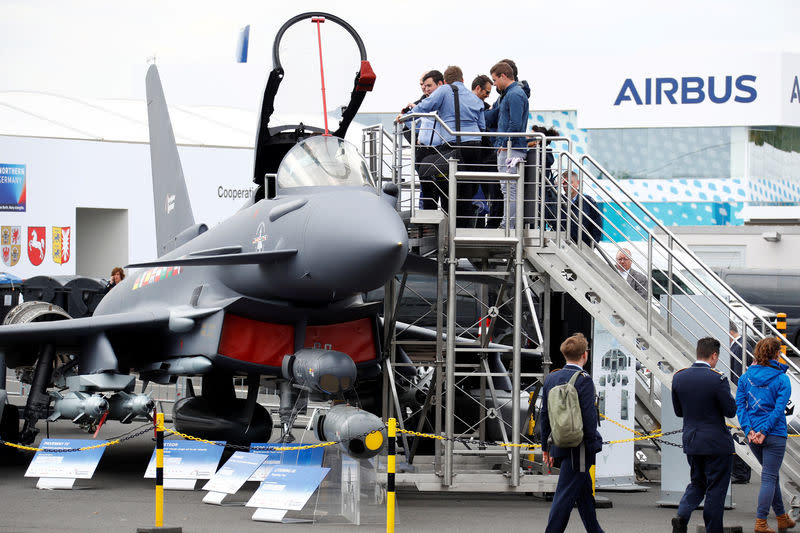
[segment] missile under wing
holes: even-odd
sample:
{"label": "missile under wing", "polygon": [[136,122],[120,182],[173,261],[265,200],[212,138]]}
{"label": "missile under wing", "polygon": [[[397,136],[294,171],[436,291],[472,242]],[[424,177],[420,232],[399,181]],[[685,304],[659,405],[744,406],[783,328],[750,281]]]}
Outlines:
{"label": "missile under wing", "polygon": [[[194,221],[157,68],[151,65],[146,78],[158,257],[129,266],[129,275],[103,298],[92,317],[71,319],[55,306],[29,301],[0,328],[0,355],[10,368],[30,367],[31,389],[24,411],[20,441],[29,442],[36,436],[36,421],[51,414],[50,401],[57,400],[63,416],[78,421],[93,420],[103,408],[124,423],[143,415],[152,403],[147,394],[134,394],[135,373],[150,381],[169,384],[181,376],[202,378],[201,393],[191,393],[174,406],[175,429],[193,435],[239,443],[269,440],[273,424],[271,414],[256,401],[261,376],[273,377],[280,384],[282,437],[290,439],[289,429],[304,392],[347,401],[359,376],[377,373],[379,362],[378,303],[364,303],[360,294],[385,284],[402,266],[407,256],[407,232],[394,206],[396,199],[377,188],[361,154],[342,138],[350,111],[335,135],[324,135],[311,127],[287,136],[280,127],[266,129],[277,85],[271,81],[265,94],[254,168],[261,192],[233,216],[211,229]],[[365,458],[377,453],[383,442],[380,419],[358,408],[341,406],[320,426],[319,435],[338,435],[349,454]],[[358,38],[362,59],[353,91],[363,100],[366,54]],[[340,19],[324,13],[306,13],[287,22],[277,36],[273,54],[285,29],[303,18],[324,17],[335,22]],[[237,399],[233,386],[233,376],[247,377],[248,397]],[[6,440],[14,440],[11,422],[0,427]],[[64,386],[58,396],[46,392],[58,381]],[[69,365],[58,365],[66,353]],[[282,154],[276,169],[275,154]],[[265,173],[275,174],[267,183]]]}

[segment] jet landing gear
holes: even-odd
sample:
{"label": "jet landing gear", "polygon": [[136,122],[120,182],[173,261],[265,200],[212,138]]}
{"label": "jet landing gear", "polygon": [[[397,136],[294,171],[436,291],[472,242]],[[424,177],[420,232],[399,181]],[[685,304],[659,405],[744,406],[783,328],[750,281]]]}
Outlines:
{"label": "jet landing gear", "polygon": [[42,347],[35,367],[33,380],[24,411],[24,424],[19,438],[21,443],[29,444],[34,441],[39,430],[35,427],[39,419],[46,417],[50,402],[50,398],[46,389],[51,380],[55,350],[53,344],[47,344]]}

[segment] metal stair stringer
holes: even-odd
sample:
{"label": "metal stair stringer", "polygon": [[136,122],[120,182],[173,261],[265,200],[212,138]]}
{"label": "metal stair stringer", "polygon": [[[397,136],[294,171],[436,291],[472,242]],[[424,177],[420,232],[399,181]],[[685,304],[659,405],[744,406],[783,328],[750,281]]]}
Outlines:
{"label": "metal stair stringer", "polygon": [[605,278],[602,283],[596,283],[597,277],[593,268],[588,265],[586,259],[569,245],[558,246],[549,241],[545,247],[525,247],[525,257],[537,270],[546,272],[550,276],[551,282],[569,294],[600,323],[643,364],[653,372],[655,378],[669,386],[672,374],[661,368],[665,362],[673,369],[686,367],[694,360],[693,356],[677,348],[671,339],[661,333],[658,328],[653,328],[648,334],[645,319],[637,308],[631,305],[620,293],[630,289],[622,278],[618,276],[618,283]]}
{"label": "metal stair stringer", "polygon": [[[597,275],[604,265],[590,265],[589,257],[598,263],[602,261],[601,257],[585,255],[573,244],[557,245],[549,240],[544,247],[525,247],[525,258],[536,270],[546,272],[553,283],[569,294],[613,335],[635,357],[652,372],[654,378],[671,390],[673,370],[666,371],[661,367],[665,362],[673,369],[678,369],[691,365],[695,360],[693,347],[679,334],[666,335],[666,321],[658,314],[651,316],[652,327],[649,333],[642,307],[633,305],[626,296],[631,289],[621,276]],[[791,496],[792,507],[800,506],[800,441],[790,438],[787,443],[786,453],[781,469],[781,480],[785,493]],[[747,445],[734,439],[736,453],[752,468],[755,475],[760,475],[761,467]],[[733,418],[732,423],[739,423]],[[735,387],[731,385],[734,395]]]}

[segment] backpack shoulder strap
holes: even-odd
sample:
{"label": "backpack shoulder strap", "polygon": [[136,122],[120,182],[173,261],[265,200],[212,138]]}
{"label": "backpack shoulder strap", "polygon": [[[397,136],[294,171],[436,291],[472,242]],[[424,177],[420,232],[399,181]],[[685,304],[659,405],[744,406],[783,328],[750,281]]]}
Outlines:
{"label": "backpack shoulder strap", "polygon": [[[460,108],[459,95],[458,88],[454,84],[450,84],[451,90],[453,91],[454,103],[454,107],[455,121],[456,131],[461,131],[460,116]],[[456,135],[456,145],[459,146],[461,145],[461,137]]]}
{"label": "backpack shoulder strap", "polygon": [[568,383],[574,386],[577,379],[582,373],[583,372],[579,370],[574,372]]}

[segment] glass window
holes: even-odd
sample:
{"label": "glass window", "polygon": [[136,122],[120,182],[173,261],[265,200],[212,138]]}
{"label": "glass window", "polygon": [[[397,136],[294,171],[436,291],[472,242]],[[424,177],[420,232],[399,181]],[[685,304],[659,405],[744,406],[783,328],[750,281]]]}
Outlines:
{"label": "glass window", "polygon": [[701,128],[646,128],[596,129],[588,130],[588,152],[607,170],[618,179],[657,178],[661,179],[714,178],[731,178],[731,157],[732,127],[706,127]]}
{"label": "glass window", "polygon": [[290,149],[280,164],[277,174],[278,189],[300,187],[325,186],[369,186],[375,189],[375,184],[364,159],[353,145],[337,137],[329,136],[315,136],[306,139]]}

